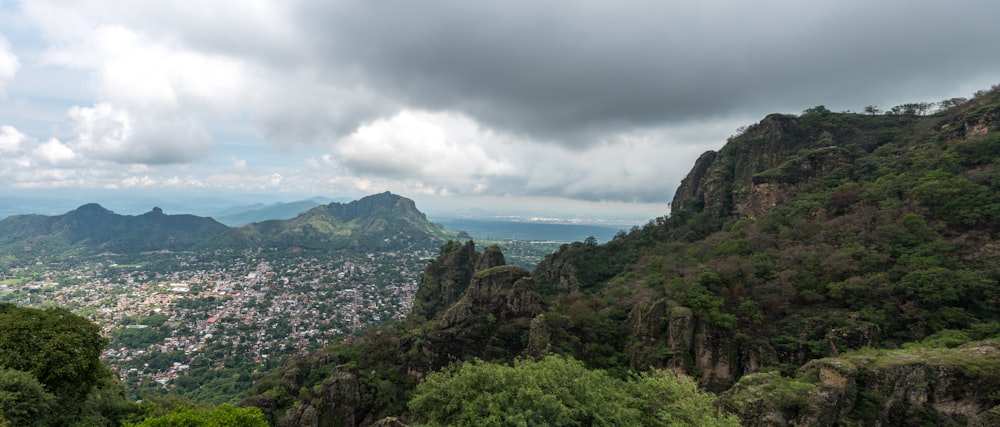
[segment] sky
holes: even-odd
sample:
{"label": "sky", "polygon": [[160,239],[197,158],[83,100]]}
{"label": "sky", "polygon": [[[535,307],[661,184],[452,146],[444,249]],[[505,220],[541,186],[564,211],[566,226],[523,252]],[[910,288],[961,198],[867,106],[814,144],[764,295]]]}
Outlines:
{"label": "sky", "polygon": [[773,0],[673,2],[657,1],[405,1],[401,0],[289,1],[0,0],[0,194],[59,195],[174,195],[271,198],[289,201],[311,196],[356,197],[388,191],[414,199],[421,210],[432,213],[485,211],[551,217],[627,218],[638,223],[666,214],[674,191],[702,152],[720,149],[739,127],[757,122],[770,113],[796,113],[821,104],[836,112],[963,97],[1000,82],[1000,3],[993,0],[920,1],[912,0],[810,2]]}

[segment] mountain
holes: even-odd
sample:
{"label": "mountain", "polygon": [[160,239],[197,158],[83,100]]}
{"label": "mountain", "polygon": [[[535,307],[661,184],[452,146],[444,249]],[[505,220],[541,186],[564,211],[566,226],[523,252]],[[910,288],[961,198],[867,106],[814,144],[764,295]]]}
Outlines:
{"label": "mountain", "polygon": [[211,216],[217,221],[231,227],[240,227],[251,223],[272,220],[291,219],[303,212],[321,204],[321,203],[311,200],[305,200],[296,202],[276,203],[267,205],[261,204],[257,204],[230,208],[220,214]]}
{"label": "mountain", "polygon": [[190,250],[229,232],[229,228],[209,218],[186,215],[166,215],[159,207],[139,216],[119,215],[96,204],[87,204],[65,214],[56,216],[26,215],[13,216],[0,221],[0,251],[6,258],[27,259],[74,255],[90,255],[103,252],[122,253],[135,253],[148,251],[169,250],[177,251]]}
{"label": "mountain", "polygon": [[720,403],[748,425],[994,425],[1000,411],[1000,235],[1000,88],[995,87],[962,104],[930,115],[834,113],[819,105],[798,115],[772,114],[730,139],[722,149],[702,154],[675,193],[672,216],[654,219],[601,245],[592,240],[564,245],[530,273],[504,265],[496,248],[477,253],[473,243],[449,242],[424,273],[410,317],[403,323],[370,330],[318,353],[296,357],[261,381],[243,403],[260,407],[274,425],[370,425],[387,416],[407,417],[407,401],[420,379],[454,362],[476,359],[504,362],[559,353],[621,378],[652,368],[667,368],[692,374],[703,388],[721,394]]}
{"label": "mountain", "polygon": [[96,204],[87,204],[65,214],[53,216],[33,215],[15,215],[0,221],[0,254],[5,263],[20,263],[43,259],[55,259],[70,256],[88,256],[103,253],[135,254],[152,251],[179,251],[256,248],[262,246],[286,249],[328,251],[350,248],[360,250],[397,249],[415,245],[438,245],[451,235],[442,226],[429,222],[424,214],[417,210],[413,201],[390,193],[381,193],[346,204],[336,203],[315,207],[292,219],[263,221],[238,228],[230,228],[210,218],[190,215],[166,215],[159,207],[138,216],[119,215]]}
{"label": "mountain", "polygon": [[346,204],[335,202],[310,209],[289,220],[273,220],[250,224],[237,230],[240,236],[265,247],[310,249],[315,250],[334,250],[348,248],[375,249],[397,248],[401,245],[418,244],[429,244],[447,239],[450,235],[441,225],[429,222],[423,213],[417,210],[412,200],[387,192],[366,197]]}

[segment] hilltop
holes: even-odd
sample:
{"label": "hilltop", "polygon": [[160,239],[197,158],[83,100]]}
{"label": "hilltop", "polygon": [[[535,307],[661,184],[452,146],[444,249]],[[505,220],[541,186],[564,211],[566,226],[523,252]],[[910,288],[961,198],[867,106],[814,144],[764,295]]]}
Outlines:
{"label": "hilltop", "polygon": [[773,114],[732,137],[722,149],[702,154],[675,194],[672,216],[655,219],[602,245],[592,241],[564,245],[531,272],[505,265],[496,247],[479,253],[473,243],[448,243],[424,273],[411,316],[399,325],[374,329],[321,352],[295,358],[263,380],[243,403],[260,407],[275,425],[308,425],[315,419],[333,425],[371,424],[386,416],[409,416],[407,403],[420,379],[455,362],[477,359],[502,363],[558,353],[620,378],[652,368],[674,369],[692,375],[704,389],[725,393],[723,404],[750,425],[908,424],[989,423],[1000,410],[1000,361],[994,340],[1000,338],[1000,254],[995,243],[1000,234],[1000,91],[995,88],[929,116],[901,108],[889,114],[834,113],[819,105],[798,115]]}

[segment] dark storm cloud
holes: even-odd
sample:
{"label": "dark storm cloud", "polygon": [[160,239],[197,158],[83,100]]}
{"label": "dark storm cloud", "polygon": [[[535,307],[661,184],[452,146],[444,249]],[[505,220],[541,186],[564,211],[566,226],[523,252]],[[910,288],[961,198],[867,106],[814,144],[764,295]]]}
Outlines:
{"label": "dark storm cloud", "polygon": [[1000,3],[989,1],[928,2],[772,2],[581,2],[369,1],[312,5],[301,10],[299,20],[318,42],[318,55],[334,69],[360,69],[367,85],[412,107],[462,111],[488,125],[541,140],[553,140],[567,144],[589,141],[615,131],[700,117],[766,113],[781,108],[800,108],[821,104],[859,107],[904,93],[916,95],[951,95],[969,79],[983,79],[983,72],[1000,72],[1000,55],[992,54],[1000,37]]}

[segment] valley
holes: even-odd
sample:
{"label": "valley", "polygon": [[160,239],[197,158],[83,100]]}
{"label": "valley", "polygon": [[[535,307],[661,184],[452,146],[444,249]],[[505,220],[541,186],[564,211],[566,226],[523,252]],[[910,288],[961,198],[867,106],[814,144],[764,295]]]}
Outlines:
{"label": "valley", "polygon": [[[300,249],[223,249],[179,251],[162,250],[123,255],[106,253],[84,258],[62,257],[0,270],[0,302],[35,308],[62,307],[93,321],[111,341],[102,357],[120,376],[131,400],[169,392],[209,404],[233,403],[269,370],[281,366],[285,357],[319,349],[375,325],[403,320],[410,312],[421,273],[437,252],[437,247],[402,246],[395,250],[349,251],[303,254]],[[566,241],[545,240],[535,231],[534,240],[500,239],[482,241],[502,247],[510,263],[530,269]]]}
{"label": "valley", "polygon": [[111,341],[103,357],[118,372],[135,400],[144,393],[170,390],[204,402],[221,403],[231,401],[266,370],[280,365],[283,356],[318,349],[341,337],[375,324],[403,319],[410,309],[420,273],[433,251],[419,250],[348,254],[326,257],[294,257],[275,252],[212,253],[208,255],[162,253],[149,255],[139,264],[116,264],[113,258],[84,262],[24,267],[7,271],[0,289],[0,301],[31,307],[64,307],[97,323]]}

